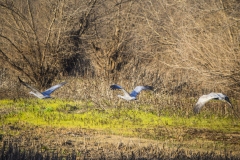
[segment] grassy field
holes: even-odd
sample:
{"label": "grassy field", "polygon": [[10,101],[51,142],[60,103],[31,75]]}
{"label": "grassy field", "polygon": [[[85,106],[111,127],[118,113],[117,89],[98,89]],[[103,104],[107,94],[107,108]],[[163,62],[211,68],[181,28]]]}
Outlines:
{"label": "grassy field", "polygon": [[[172,109],[168,107],[160,108],[146,104],[142,104],[138,102],[131,103],[120,101],[114,104],[109,101],[104,101],[105,107],[97,107],[96,103],[89,101],[75,101],[55,99],[42,100],[34,99],[19,99],[17,100],[0,100],[0,118],[2,130],[0,130],[1,138],[2,142],[9,140],[14,143],[17,138],[19,143],[23,143],[26,148],[38,143],[44,145],[46,150],[53,148],[61,148],[67,150],[64,152],[68,153],[73,149],[78,150],[82,147],[95,148],[94,142],[97,143],[98,150],[100,146],[105,149],[112,145],[118,148],[122,145],[127,147],[126,152],[134,149],[141,149],[141,147],[159,148],[159,153],[163,148],[167,148],[170,155],[170,151],[182,149],[188,153],[204,153],[213,152],[217,155],[225,155],[230,154],[239,157],[240,143],[240,119],[231,114],[225,114],[223,115],[215,113],[203,112],[197,116],[190,112],[185,112],[182,108],[176,109]],[[69,143],[71,147],[63,144]],[[85,135],[83,136],[73,136],[71,135]],[[56,141],[54,145],[51,141]],[[65,134],[68,132],[72,134]],[[78,152],[83,153],[83,151]]]}

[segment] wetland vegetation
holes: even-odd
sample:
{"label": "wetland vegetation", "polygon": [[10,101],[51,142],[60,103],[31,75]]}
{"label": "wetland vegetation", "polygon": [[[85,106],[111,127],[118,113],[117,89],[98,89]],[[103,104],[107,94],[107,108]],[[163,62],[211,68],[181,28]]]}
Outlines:
{"label": "wetland vegetation", "polygon": [[[145,0],[0,0],[0,135],[0,159],[110,159],[240,159],[240,62],[240,22],[240,5],[239,0],[197,1]],[[109,90],[112,84],[119,84],[129,91],[138,85],[147,85],[155,87],[153,91],[144,91],[138,96],[136,101],[127,102],[118,98],[119,91]],[[221,92],[229,97],[234,109],[230,108],[226,103],[213,100],[209,102],[201,109],[200,114],[193,115],[193,107],[200,96],[213,92]],[[28,88],[19,82],[17,76],[30,85],[43,91],[53,85],[65,81],[65,85],[52,94],[53,99],[38,100],[31,96]]]}
{"label": "wetland vegetation", "polygon": [[[204,112],[198,115],[192,113],[184,115],[181,107],[177,110],[163,109],[160,112],[149,104],[142,105],[137,102],[128,103],[120,100],[118,106],[111,105],[111,100],[105,104],[109,105],[99,109],[90,101],[77,101],[54,99],[43,100],[35,99],[25,99],[9,100],[5,99],[0,101],[1,121],[2,126],[1,135],[1,145],[6,150],[2,156],[6,154],[10,148],[19,147],[19,149],[13,149],[18,152],[13,154],[31,154],[35,153],[42,158],[51,157],[58,159],[65,158],[101,158],[117,158],[121,159],[134,157],[137,158],[167,158],[177,159],[181,156],[184,160],[188,158],[195,159],[201,158],[224,159],[227,157],[234,159],[239,159],[239,145],[240,137],[239,133],[240,125],[240,120],[232,115],[220,115],[213,113]],[[114,153],[113,147],[118,150]]]}

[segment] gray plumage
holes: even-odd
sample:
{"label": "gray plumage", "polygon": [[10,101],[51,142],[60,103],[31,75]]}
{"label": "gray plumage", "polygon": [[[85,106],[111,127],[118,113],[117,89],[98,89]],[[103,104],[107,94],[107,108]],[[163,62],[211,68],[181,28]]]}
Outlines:
{"label": "gray plumage", "polygon": [[122,96],[123,95],[119,95],[117,96],[128,101],[132,100],[136,100],[137,99],[137,95],[143,90],[153,90],[153,87],[151,86],[139,86],[135,87],[135,89],[129,94],[125,89],[120,86],[116,84],[112,85],[109,87],[113,90],[114,90],[118,89],[123,91],[124,95]]}
{"label": "gray plumage", "polygon": [[18,77],[19,80],[21,84],[22,84],[32,90],[31,91],[31,92],[28,93],[32,94],[37,97],[41,99],[50,98],[51,98],[50,94],[54,92],[54,91],[67,83],[68,82],[63,82],[59,84],[55,85],[48,89],[43,92],[40,92],[36,89],[31,86],[25,82],[23,81]]}
{"label": "gray plumage", "polygon": [[193,111],[195,112],[193,113],[199,113],[201,109],[205,104],[206,103],[211,100],[214,99],[223,101],[227,102],[232,108],[232,105],[228,97],[225,95],[221,93],[211,93],[207,95],[202,95],[198,100],[195,106],[194,107]]}

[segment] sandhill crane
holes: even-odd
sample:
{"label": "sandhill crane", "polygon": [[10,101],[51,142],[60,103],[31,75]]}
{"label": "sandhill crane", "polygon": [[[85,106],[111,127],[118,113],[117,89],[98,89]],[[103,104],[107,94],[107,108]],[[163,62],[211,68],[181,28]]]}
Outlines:
{"label": "sandhill crane", "polygon": [[221,93],[211,93],[207,95],[202,95],[198,100],[195,106],[194,105],[194,110],[193,108],[194,113],[199,113],[201,108],[209,101],[213,99],[224,101],[227,102],[233,109],[233,107],[228,97],[225,95]]}
{"label": "sandhill crane", "polygon": [[130,94],[124,89],[120,86],[116,84],[112,85],[109,87],[113,90],[118,89],[123,91],[124,95],[122,96],[123,95],[119,95],[117,96],[128,101],[132,100],[136,100],[138,98],[136,98],[139,93],[143,90],[153,90],[153,87],[151,86],[137,86]]}
{"label": "sandhill crane", "polygon": [[43,92],[39,92],[39,91],[32,87],[28,84],[24,82],[18,77],[18,78],[20,82],[20,83],[24,85],[30,89],[31,89],[31,92],[28,93],[32,94],[37,97],[41,99],[50,98],[51,98],[50,95],[53,91],[54,93],[54,91],[62,86],[68,82],[63,82],[54,86],[52,86],[52,87],[48,89]]}

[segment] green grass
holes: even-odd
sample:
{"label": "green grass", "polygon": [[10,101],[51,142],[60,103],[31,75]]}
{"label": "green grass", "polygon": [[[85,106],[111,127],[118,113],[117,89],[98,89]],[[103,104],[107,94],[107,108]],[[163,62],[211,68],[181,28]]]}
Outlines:
{"label": "green grass", "polygon": [[156,112],[145,110],[150,106],[136,108],[136,107],[131,108],[127,107],[117,108],[109,108],[105,110],[99,110],[94,108],[94,104],[90,102],[74,101],[51,99],[46,100],[30,99],[21,99],[17,100],[0,100],[0,111],[5,114],[1,114],[0,119],[2,124],[26,123],[31,125],[40,126],[79,128],[95,129],[122,135],[136,136],[136,134],[141,134],[136,132],[137,129],[153,129],[159,127],[178,127],[191,128],[206,129],[230,133],[240,131],[240,120],[230,116],[219,116],[212,114],[202,114],[195,116],[193,114],[187,115],[182,114],[177,114],[174,112],[184,112],[181,110],[172,112],[168,109],[162,109],[160,115]]}

